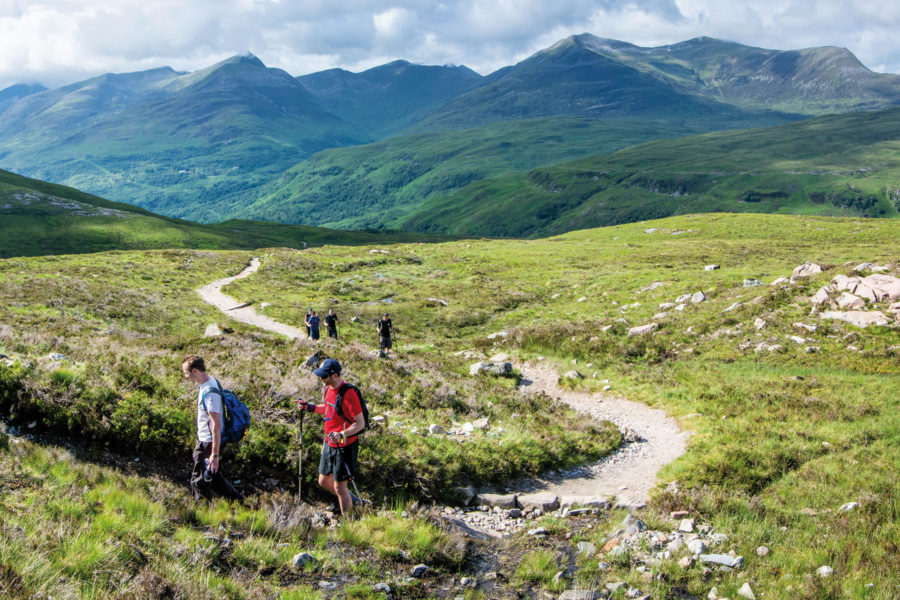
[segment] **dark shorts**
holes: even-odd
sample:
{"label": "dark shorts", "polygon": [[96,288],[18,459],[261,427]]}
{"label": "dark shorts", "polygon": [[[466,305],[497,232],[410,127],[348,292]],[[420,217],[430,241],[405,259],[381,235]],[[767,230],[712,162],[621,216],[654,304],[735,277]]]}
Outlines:
{"label": "dark shorts", "polygon": [[380,349],[392,349],[392,340],[390,336],[380,336]]}
{"label": "dark shorts", "polygon": [[358,473],[357,465],[358,449],[359,443],[358,440],[340,449],[330,446],[327,442],[323,443],[319,467],[319,474],[324,475],[335,474],[333,478],[337,481],[346,481],[356,477]]}

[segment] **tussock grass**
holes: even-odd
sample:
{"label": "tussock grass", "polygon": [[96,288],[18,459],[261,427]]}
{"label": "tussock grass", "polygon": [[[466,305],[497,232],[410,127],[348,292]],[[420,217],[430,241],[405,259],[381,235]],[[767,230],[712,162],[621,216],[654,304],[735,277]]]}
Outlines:
{"label": "tussock grass", "polygon": [[[208,322],[227,322],[192,293],[199,284],[241,270],[249,254],[174,251],[0,260],[0,351],[18,360],[13,367],[0,366],[0,413],[19,428],[79,435],[84,441],[126,448],[129,454],[162,450],[186,457],[192,433],[192,392],[178,375],[178,362],[188,351],[205,355],[214,374],[247,399],[256,419],[250,438],[232,462],[238,472],[263,470],[290,486],[296,479],[297,422],[290,401],[296,397],[318,398],[319,384],[296,369],[316,348],[343,361],[346,379],[360,384],[374,413],[386,422],[364,435],[360,484],[365,496],[396,503],[412,497],[449,498],[459,484],[493,482],[598,458],[619,444],[617,432],[569,413],[546,398],[526,398],[513,389],[516,380],[469,376],[464,350],[485,358],[503,350],[517,360],[540,359],[584,376],[566,385],[599,392],[608,380],[612,392],[665,409],[693,431],[688,453],[663,471],[649,511],[663,520],[669,510],[682,509],[729,536],[728,548],[745,557],[745,572],[758,594],[892,598],[898,587],[896,468],[900,435],[896,410],[898,329],[891,327],[860,329],[811,314],[807,298],[837,274],[851,274],[852,267],[867,260],[900,274],[896,253],[897,221],[719,214],[672,218],[531,241],[473,240],[440,245],[404,244],[382,248],[317,248],[306,251],[266,250],[260,272],[228,288],[236,298],[270,303],[263,313],[298,326],[307,307],[335,308],[341,318],[340,342],[291,341],[232,323],[235,333],[219,338],[201,337]],[[16,524],[54,549],[52,530],[27,521],[25,511],[53,514],[64,524],[97,516],[109,539],[137,536],[74,491],[107,485],[49,464],[44,468],[9,470],[1,484],[20,494],[5,502],[2,563],[29,589],[64,572],[83,573],[85,563],[139,574],[147,567],[129,546],[102,548],[86,529],[70,564],[40,562],[12,533]],[[129,508],[128,493],[116,500],[147,524],[141,536],[174,538],[184,549],[160,551],[150,570],[180,589],[197,591],[197,578],[170,565],[188,561],[233,570],[232,554],[209,547],[195,532],[226,524],[256,539],[241,555],[240,569],[263,560],[263,572],[282,558],[258,539],[276,539],[321,551],[328,537],[300,526],[304,516],[278,495],[251,509],[220,504],[195,510],[164,485],[130,492],[163,503],[178,522],[158,524],[153,513]],[[700,569],[679,570],[677,564],[658,567],[672,578],[670,589],[705,595],[711,582],[732,597],[740,581],[718,574],[704,582]],[[398,331],[391,359],[376,359],[374,321],[388,307]],[[487,416],[491,428],[468,436],[424,436],[431,422],[449,429]],[[827,269],[821,276],[781,286],[767,285],[808,259]],[[321,441],[319,421],[304,422],[305,465],[313,465]],[[658,306],[700,289],[708,300],[679,311]],[[388,560],[392,541],[359,541],[373,561]],[[656,320],[661,328],[651,337],[627,338],[628,328]],[[114,579],[87,584],[67,573],[58,586],[110,586]],[[835,569],[834,579],[820,583],[814,571],[825,563]],[[617,577],[628,578],[629,557],[614,565]],[[69,368],[75,377],[55,383],[52,372]],[[815,333],[795,330],[795,322],[817,325]],[[766,558],[754,555],[761,543],[772,550]],[[781,346],[781,351],[755,351],[760,344]],[[838,510],[846,502],[860,503],[852,512]],[[65,364],[47,358],[51,352],[65,355]],[[743,288],[750,277],[766,285]],[[310,468],[303,489],[314,489]]]}

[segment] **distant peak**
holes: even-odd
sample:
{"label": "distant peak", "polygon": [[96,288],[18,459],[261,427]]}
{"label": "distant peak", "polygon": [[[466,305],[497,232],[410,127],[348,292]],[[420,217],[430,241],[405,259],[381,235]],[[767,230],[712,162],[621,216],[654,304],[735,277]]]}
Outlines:
{"label": "distant peak", "polygon": [[241,55],[236,55],[226,59],[213,66],[215,67],[219,67],[231,64],[239,64],[250,65],[252,66],[266,68],[266,65],[256,56],[249,51]]}

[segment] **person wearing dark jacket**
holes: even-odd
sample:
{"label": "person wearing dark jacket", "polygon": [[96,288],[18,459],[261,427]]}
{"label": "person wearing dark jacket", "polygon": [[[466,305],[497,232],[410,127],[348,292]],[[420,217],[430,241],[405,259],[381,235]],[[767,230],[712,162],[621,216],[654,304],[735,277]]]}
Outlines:
{"label": "person wearing dark jacket", "polygon": [[338,318],[333,309],[329,309],[328,313],[324,319],[327,327],[327,334],[329,338],[337,339],[337,328]]}

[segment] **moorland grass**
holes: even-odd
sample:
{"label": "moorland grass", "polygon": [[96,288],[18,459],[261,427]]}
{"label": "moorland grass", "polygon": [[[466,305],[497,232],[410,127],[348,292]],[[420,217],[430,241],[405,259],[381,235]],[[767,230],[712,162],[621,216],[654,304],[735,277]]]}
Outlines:
{"label": "moorland grass", "polygon": [[[84,430],[84,437],[116,444],[123,434],[108,416],[121,404],[165,406],[185,422],[171,428],[146,410],[147,444],[188,446],[192,391],[177,377],[180,356],[195,351],[208,357],[214,372],[246,397],[259,420],[235,464],[293,471],[297,436],[289,399],[319,396],[318,383],[296,369],[315,348],[343,361],[347,379],[360,383],[375,414],[385,415],[388,426],[364,434],[363,473],[377,473],[390,487],[362,478],[365,494],[441,497],[463,482],[480,483],[588,460],[615,446],[602,425],[586,423],[542,398],[523,398],[510,388],[514,381],[468,376],[469,359],[457,352],[510,353],[516,360],[540,360],[585,376],[567,385],[598,392],[608,379],[613,392],[667,410],[693,432],[687,454],[664,469],[647,517],[663,519],[669,510],[684,510],[728,536],[727,548],[746,558],[742,573],[704,576],[702,568],[660,564],[653,595],[688,592],[704,596],[712,584],[731,598],[747,577],[756,592],[773,596],[891,598],[898,592],[896,468],[900,434],[896,415],[899,334],[896,327],[859,328],[818,317],[807,299],[836,274],[851,274],[854,266],[870,260],[897,275],[898,221],[720,214],[691,216],[578,232],[544,240],[506,241],[470,240],[438,245],[403,244],[376,249],[327,247],[298,252],[280,249],[263,250],[261,270],[227,289],[236,299],[270,303],[262,313],[298,326],[307,307],[335,308],[342,320],[340,341],[290,341],[233,323],[235,334],[203,339],[205,325],[225,318],[200,302],[191,289],[243,267],[249,254],[175,251],[6,260],[0,263],[0,352],[17,357],[19,366],[0,369],[2,409],[21,428],[36,419],[41,427]],[[392,359],[373,358],[376,318],[387,309],[398,329]],[[488,416],[492,429],[469,437],[445,438],[421,435],[431,422],[448,427]],[[265,529],[254,525],[262,516],[243,518],[242,527],[291,537],[291,510],[269,509]],[[776,286],[767,285],[809,259],[826,269],[822,275]],[[74,380],[62,385],[52,382],[50,352],[62,352],[73,367]],[[678,311],[658,306],[701,289],[708,299]],[[655,320],[661,327],[653,337],[627,338],[628,328]],[[313,464],[318,425],[305,424],[306,464]],[[629,556],[613,563],[609,577],[634,578]],[[820,581],[815,569],[827,564],[836,570],[832,578]],[[186,522],[212,524],[201,512]],[[768,557],[755,556],[758,544],[770,547]],[[797,322],[817,326],[814,332],[796,329]],[[860,504],[854,511],[839,511],[848,501]],[[743,287],[753,277],[766,285]],[[589,572],[573,580],[594,581]]]}

